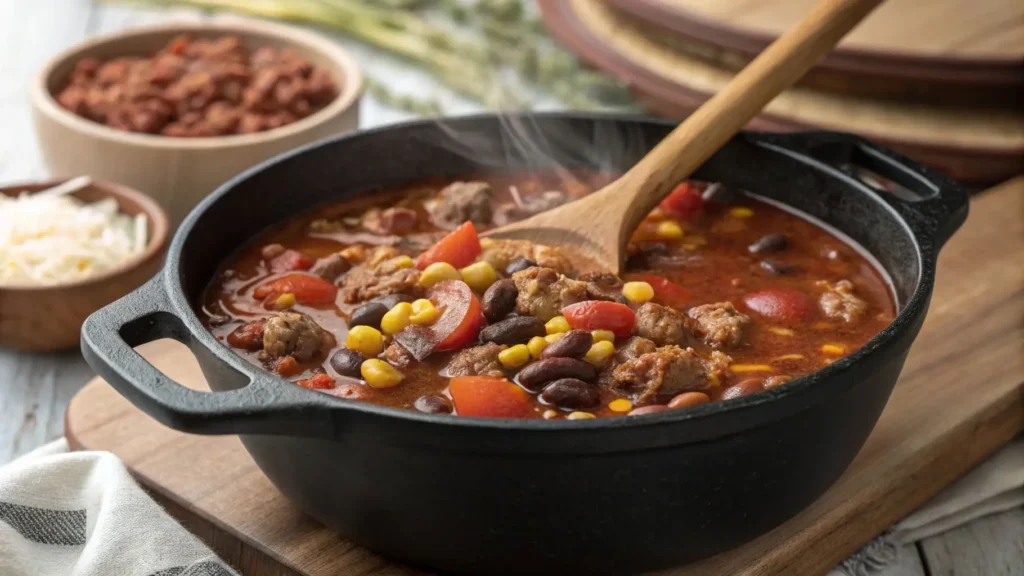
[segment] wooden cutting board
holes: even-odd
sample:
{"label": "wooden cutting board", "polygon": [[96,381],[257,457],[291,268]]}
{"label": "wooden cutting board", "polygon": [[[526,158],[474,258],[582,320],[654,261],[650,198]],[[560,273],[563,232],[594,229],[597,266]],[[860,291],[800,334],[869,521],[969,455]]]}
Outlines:
{"label": "wooden cutting board", "polygon": [[[1024,177],[982,194],[973,204],[968,221],[943,251],[931,310],[881,419],[854,463],[829,491],[805,511],[773,531],[741,547],[699,563],[664,572],[665,576],[727,575],[780,576],[822,574],[950,483],[1024,429]],[[216,552],[247,576],[288,575],[314,576],[419,574],[348,543],[301,514],[265,479],[236,438],[191,436],[169,430],[130,405],[102,380],[94,379],[72,400],[66,415],[66,436],[75,449],[111,450],[124,461],[144,486],[190,529],[209,543]],[[139,348],[143,355],[172,377],[195,388],[206,388],[197,364],[184,345],[162,340]]]}

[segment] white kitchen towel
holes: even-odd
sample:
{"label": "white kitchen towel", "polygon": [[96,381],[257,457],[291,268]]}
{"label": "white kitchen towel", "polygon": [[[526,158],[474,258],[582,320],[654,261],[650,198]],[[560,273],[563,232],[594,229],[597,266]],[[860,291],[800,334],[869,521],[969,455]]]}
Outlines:
{"label": "white kitchen towel", "polygon": [[62,442],[49,445],[0,468],[0,576],[237,576],[236,572],[221,561],[200,541],[171,518],[139,488],[117,456],[104,452],[66,452],[66,446]]}

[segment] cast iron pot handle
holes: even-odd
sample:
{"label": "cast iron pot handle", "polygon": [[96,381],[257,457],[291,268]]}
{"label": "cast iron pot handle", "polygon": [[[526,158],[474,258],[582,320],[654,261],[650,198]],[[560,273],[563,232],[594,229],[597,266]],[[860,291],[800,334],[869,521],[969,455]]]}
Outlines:
{"label": "cast iron pot handle", "polygon": [[[786,134],[751,134],[756,143],[781,151],[794,151],[824,164],[877,191],[880,197],[901,214],[918,237],[932,241],[937,251],[964,222],[968,214],[970,197],[966,188],[949,178],[897,153],[879,146],[858,136],[831,132],[806,132]],[[864,169],[899,184],[915,195],[917,199],[907,199],[879,189],[866,182],[858,172]]]}
{"label": "cast iron pot handle", "polygon": [[228,362],[241,387],[229,391],[207,392],[186,388],[163,374],[133,349],[137,345],[163,338],[172,338],[188,345],[192,343],[192,334],[174,312],[165,291],[162,272],[137,290],[90,315],[83,324],[81,346],[86,360],[104,379],[134,404],[165,425],[185,432],[201,434],[262,434],[329,435],[332,419],[318,412],[330,412],[328,401],[336,400],[296,386],[281,386],[274,377],[248,365],[244,360],[234,357]]}

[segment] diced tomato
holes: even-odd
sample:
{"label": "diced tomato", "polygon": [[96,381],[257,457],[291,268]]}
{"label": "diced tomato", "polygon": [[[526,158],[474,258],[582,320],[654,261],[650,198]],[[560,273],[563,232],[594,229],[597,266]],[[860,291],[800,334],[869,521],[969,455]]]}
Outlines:
{"label": "diced tomato", "polygon": [[416,259],[416,265],[418,269],[424,269],[431,264],[438,262],[445,262],[457,268],[462,268],[472,263],[482,252],[478,235],[472,222],[467,220],[455,230],[443,238]]}
{"label": "diced tomato", "polygon": [[764,317],[776,320],[790,322],[802,321],[812,318],[816,311],[815,304],[807,294],[793,289],[766,289],[744,295],[743,301],[748,308]]}
{"label": "diced tomato", "polygon": [[263,335],[266,323],[266,319],[259,319],[247,323],[240,326],[231,332],[227,337],[227,341],[229,345],[235,348],[243,349],[253,351],[261,350],[263,346]]}
{"label": "diced tomato", "polygon": [[302,371],[297,361],[294,357],[289,355],[280,358],[275,365],[275,372],[281,376],[286,377],[293,376]]}
{"label": "diced tomato", "polygon": [[258,299],[270,301],[285,293],[293,293],[298,303],[310,305],[322,305],[334,303],[337,295],[337,289],[334,284],[320,277],[302,273],[293,273],[275,279],[260,285],[254,289],[253,296]]}
{"label": "diced tomato", "polygon": [[296,250],[289,249],[269,260],[269,267],[271,272],[277,273],[297,271],[310,269],[316,261],[316,259]]}
{"label": "diced tomato", "polygon": [[598,330],[610,330],[618,337],[627,337],[633,333],[636,323],[636,316],[632,309],[626,305],[616,302],[591,300],[577,303],[562,308],[562,314],[572,328],[589,331]]}
{"label": "diced tomato", "polygon": [[690,292],[678,284],[659,275],[647,273],[631,273],[627,275],[627,280],[648,282],[654,290],[655,294],[654,300],[656,303],[675,308],[681,308],[687,305],[691,298]]}
{"label": "diced tomato", "polygon": [[314,375],[310,378],[296,381],[296,384],[305,388],[319,390],[334,388],[334,379],[330,376],[324,373]]}
{"label": "diced tomato", "polygon": [[688,182],[682,182],[659,204],[659,208],[664,212],[678,216],[689,216],[701,210],[704,205],[704,201],[700,191]]}
{"label": "diced tomato", "polygon": [[503,378],[490,376],[464,376],[450,379],[449,392],[454,403],[457,414],[464,416],[495,418],[525,418],[533,414],[528,395],[522,388]]}
{"label": "diced tomato", "polygon": [[482,313],[482,307],[478,299],[466,283],[460,280],[447,280],[434,285],[427,293],[428,299],[438,308],[442,310],[441,315],[435,323],[429,326],[411,326],[396,334],[395,339],[418,360],[424,359],[432,352],[458,349],[474,342],[485,323]]}

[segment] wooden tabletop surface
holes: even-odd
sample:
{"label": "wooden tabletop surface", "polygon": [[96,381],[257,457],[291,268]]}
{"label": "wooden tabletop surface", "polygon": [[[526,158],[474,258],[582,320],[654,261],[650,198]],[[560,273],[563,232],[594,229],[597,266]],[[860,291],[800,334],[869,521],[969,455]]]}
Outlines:
{"label": "wooden tabletop surface", "polygon": [[[0,185],[44,178],[47,174],[36,145],[27,94],[30,78],[51,55],[89,36],[111,32],[134,25],[165,21],[170,18],[200,18],[194,11],[158,12],[85,0],[0,0]],[[61,437],[64,411],[73,394],[94,374],[76,350],[51,354],[26,353],[0,348],[0,465],[48,441]],[[898,561],[878,576],[1023,576],[1024,568],[1024,510],[1020,509],[980,519],[961,527],[901,549]],[[452,113],[468,113],[479,108],[432,84],[428,76],[388,56],[345,39],[341,40],[376,78],[398,92],[436,95]],[[406,114],[383,107],[367,95],[362,106],[362,126],[386,124],[408,118]]]}

